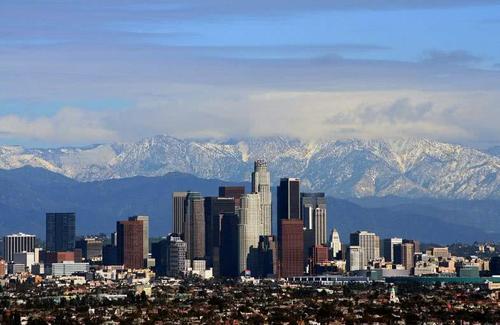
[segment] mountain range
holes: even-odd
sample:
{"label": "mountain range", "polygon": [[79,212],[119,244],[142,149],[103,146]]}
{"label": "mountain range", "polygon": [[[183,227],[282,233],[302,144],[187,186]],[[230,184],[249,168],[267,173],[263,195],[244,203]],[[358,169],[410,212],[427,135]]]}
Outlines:
{"label": "mountain range", "polygon": [[249,180],[254,160],[261,159],[268,161],[273,183],[277,183],[280,177],[300,177],[302,188],[313,191],[322,191],[339,198],[361,198],[395,196],[407,198],[462,199],[471,200],[500,199],[500,158],[495,150],[488,152],[462,146],[424,139],[372,140],[336,140],[304,141],[283,137],[251,138],[223,142],[212,140],[187,140],[161,135],[130,143],[103,144],[81,147],[32,149],[19,146],[0,146],[0,169],[13,169],[26,166],[39,167],[79,181],[88,182],[143,176],[161,176],[173,172],[190,174],[203,179],[217,179],[230,182],[239,182]]}
{"label": "mountain range", "polygon": [[[244,185],[249,190],[250,183],[230,183],[214,179],[203,179],[192,175],[175,172],[155,177],[138,176],[129,178],[81,182],[41,168],[23,167],[18,169],[0,170],[0,235],[16,232],[34,233],[44,239],[46,212],[76,212],[77,217],[76,234],[110,233],[116,229],[116,221],[138,214],[150,215],[150,236],[165,236],[171,229],[172,191],[196,190],[202,192],[204,196],[217,195],[219,185]],[[328,211],[328,229],[337,228],[343,240],[347,241],[349,232],[364,229],[374,231],[382,237],[397,236],[417,239],[424,242],[443,243],[500,240],[500,200],[455,200],[399,198],[395,197],[354,199],[349,200],[327,197]],[[274,215],[276,210],[276,197],[274,194],[273,205]],[[276,218],[274,218],[274,229],[276,229]]]}

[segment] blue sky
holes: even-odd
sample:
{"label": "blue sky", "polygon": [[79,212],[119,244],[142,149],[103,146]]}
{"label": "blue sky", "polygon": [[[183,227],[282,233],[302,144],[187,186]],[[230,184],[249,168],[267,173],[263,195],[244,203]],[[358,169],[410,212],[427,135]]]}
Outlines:
{"label": "blue sky", "polygon": [[214,137],[219,139],[252,136],[286,135],[307,139],[325,138],[367,138],[424,137],[482,147],[500,144],[500,1],[411,1],[395,0],[321,1],[289,0],[240,2],[224,0],[202,1],[1,1],[0,6],[0,143],[34,146],[70,145],[131,140],[162,133],[183,137]]}

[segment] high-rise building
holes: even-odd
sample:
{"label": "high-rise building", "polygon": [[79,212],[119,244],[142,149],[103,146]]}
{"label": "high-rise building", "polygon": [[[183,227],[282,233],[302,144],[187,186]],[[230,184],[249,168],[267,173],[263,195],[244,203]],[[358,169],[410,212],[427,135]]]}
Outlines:
{"label": "high-rise building", "polygon": [[143,252],[143,221],[139,220],[129,220],[125,221],[117,221],[117,259],[119,264],[123,265],[127,268],[138,269],[143,268],[144,263]]}
{"label": "high-rise building", "polygon": [[212,267],[215,276],[218,276],[220,271],[220,239],[222,215],[225,213],[235,213],[235,199],[231,197],[226,198],[224,197],[205,197],[204,205],[205,217],[205,254],[207,267]]}
{"label": "high-rise building", "polygon": [[241,206],[239,216],[238,232],[239,240],[239,273],[245,272],[247,270],[252,270],[256,265],[256,261],[250,253],[252,248],[257,250],[259,242],[259,238],[263,231],[263,226],[260,217],[260,195],[256,192],[251,194],[246,194],[241,197]]}
{"label": "high-rise building", "polygon": [[174,192],[172,198],[172,232],[183,236],[184,232],[185,202],[187,194],[187,192]]}
{"label": "high-rise building", "polygon": [[221,235],[220,264],[220,275],[226,277],[235,277],[239,275],[239,249],[238,228],[239,218],[236,213],[224,213],[222,217],[221,226]]}
{"label": "high-rise building", "polygon": [[259,277],[276,277],[278,270],[278,247],[277,242],[275,236],[260,236],[259,240],[258,251],[258,259],[257,268],[256,272],[253,272],[253,275]]}
{"label": "high-rise building", "polygon": [[183,273],[186,269],[186,243],[176,234],[170,234],[167,238],[152,244],[152,254],[155,260],[155,266],[156,274],[160,276],[169,276],[176,277]]}
{"label": "high-rise building", "polygon": [[366,269],[366,265],[364,263],[365,259],[364,254],[364,250],[361,246],[350,245],[347,254],[347,260],[346,264],[349,271],[356,271]]}
{"label": "high-rise building", "polygon": [[400,247],[401,251],[401,264],[406,268],[404,269],[411,270],[414,266],[414,259],[415,247],[414,243],[405,243],[403,242]]}
{"label": "high-rise building", "polygon": [[314,234],[314,246],[327,245],[327,207],[325,193],[301,193],[301,214],[304,224],[305,229],[313,230]]}
{"label": "high-rise building", "polygon": [[9,235],[3,237],[4,253],[4,258],[7,263],[13,261],[15,253],[24,252],[34,252],[35,248],[36,236],[22,233],[13,234]]}
{"label": "high-rise building", "polygon": [[46,213],[46,250],[55,252],[60,251],[73,251],[75,247],[75,213]]}
{"label": "high-rise building", "polygon": [[205,222],[204,199],[199,192],[188,192],[186,197],[184,210],[185,214],[184,221],[184,240],[187,245],[187,259],[191,260],[196,259],[201,259],[205,258]]}
{"label": "high-rise building", "polygon": [[300,276],[304,274],[304,245],[303,243],[304,239],[303,224],[302,220],[295,218],[291,219],[283,219],[279,220],[279,233],[281,234],[279,238],[279,258],[280,262],[279,269],[279,273],[281,277]]}
{"label": "high-rise building", "polygon": [[489,268],[492,275],[500,275],[500,256],[492,256],[489,262]]}
{"label": "high-rise building", "polygon": [[240,207],[240,200],[242,195],[245,194],[245,187],[243,186],[220,186],[219,189],[219,197],[229,198],[233,198],[235,203],[235,208],[237,211]]}
{"label": "high-rise building", "polygon": [[149,216],[141,215],[137,215],[135,216],[129,217],[129,221],[134,221],[139,220],[143,222],[143,257],[145,261],[149,256]]}
{"label": "high-rise building", "polygon": [[75,248],[81,249],[83,258],[88,261],[101,261],[103,252],[103,242],[101,239],[93,237],[86,237],[76,241]]}
{"label": "high-rise building", "polygon": [[359,246],[363,251],[363,259],[362,264],[365,269],[368,265],[368,261],[369,262],[380,257],[380,239],[375,233],[364,231],[359,231],[350,234],[350,245],[355,246]]}
{"label": "high-rise building", "polygon": [[328,253],[328,247],[321,245],[316,245],[312,247],[311,246],[309,255],[311,256],[310,271],[311,274],[317,274],[317,266],[323,263],[328,262],[329,258]]}
{"label": "high-rise building", "polygon": [[337,259],[339,258],[339,255],[342,251],[342,246],[339,233],[338,232],[335,228],[332,231],[330,238],[330,247],[332,254],[332,258]]}
{"label": "high-rise building", "polygon": [[383,240],[383,245],[384,257],[385,261],[390,262],[395,262],[395,246],[398,245],[402,244],[403,242],[402,238],[388,238]]}
{"label": "high-rise building", "polygon": [[252,193],[258,193],[260,197],[260,214],[261,222],[263,226],[263,235],[272,235],[272,200],[271,185],[270,174],[268,170],[267,163],[262,160],[257,160],[254,164],[254,171],[252,174]]}
{"label": "high-rise building", "polygon": [[300,196],[300,180],[296,178],[282,178],[279,185],[277,189],[277,210],[278,222],[283,219],[301,219]]}

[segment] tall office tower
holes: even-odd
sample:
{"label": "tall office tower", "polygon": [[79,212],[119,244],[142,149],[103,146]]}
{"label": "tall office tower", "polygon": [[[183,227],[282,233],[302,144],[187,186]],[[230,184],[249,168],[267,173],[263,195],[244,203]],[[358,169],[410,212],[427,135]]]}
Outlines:
{"label": "tall office tower", "polygon": [[240,207],[240,203],[241,197],[245,192],[245,187],[243,186],[220,186],[219,189],[219,197],[229,198],[233,198],[235,202],[235,208],[237,211]]}
{"label": "tall office tower", "polygon": [[284,219],[301,219],[300,196],[300,180],[296,178],[282,178],[279,185],[277,189],[277,209],[278,221]]}
{"label": "tall office tower", "polygon": [[22,233],[18,233],[9,235],[3,237],[4,253],[4,258],[7,263],[13,261],[15,254],[21,252],[34,252],[35,248],[36,236]]}
{"label": "tall office tower", "polygon": [[118,263],[125,266],[126,268],[139,269],[143,268],[144,263],[143,252],[143,221],[139,220],[129,220],[125,221],[117,221],[117,255]]}
{"label": "tall office tower", "polygon": [[239,243],[238,234],[238,228],[239,218],[236,213],[224,213],[222,217],[221,226],[221,237],[220,260],[220,275],[226,277],[235,277],[239,275],[239,261],[238,257],[239,253],[238,247]]}
{"label": "tall office tower", "polygon": [[172,232],[177,234],[182,237],[184,234],[185,210],[184,212],[185,207],[185,203],[187,192],[173,192],[172,201]]}
{"label": "tall office tower", "polygon": [[73,251],[75,246],[75,213],[46,213],[46,251],[51,251],[55,252],[60,251]]}
{"label": "tall office tower", "polygon": [[369,232],[365,231],[359,231],[350,234],[350,245],[362,247],[363,251],[363,265],[364,267],[368,266],[368,262],[380,257],[380,238],[374,233]]}
{"label": "tall office tower", "polygon": [[313,230],[314,234],[314,246],[327,245],[327,207],[325,193],[301,193],[301,215],[304,222],[304,227],[307,229]]}
{"label": "tall office tower", "polygon": [[365,259],[365,251],[362,247],[358,246],[350,245],[348,250],[347,257],[347,267],[349,271],[356,271],[366,269],[366,265],[364,263]]}
{"label": "tall office tower", "polygon": [[299,219],[281,219],[279,228],[281,235],[279,239],[279,261],[280,259],[279,271],[280,277],[300,276],[304,274],[304,251],[303,222]]}
{"label": "tall office tower", "polygon": [[199,192],[188,192],[186,197],[184,210],[185,214],[184,221],[184,240],[187,245],[187,259],[191,260],[196,259],[201,259],[205,258],[205,222],[204,199]]}
{"label": "tall office tower", "polygon": [[339,255],[342,251],[342,246],[339,233],[338,232],[335,228],[334,228],[331,234],[330,239],[330,248],[332,253],[332,257],[335,259],[339,259]]}
{"label": "tall office tower", "polygon": [[138,220],[143,222],[143,259],[146,260],[149,256],[149,216],[138,215],[136,216],[129,217],[129,221],[134,221]]}
{"label": "tall office tower", "polygon": [[257,160],[254,164],[254,171],[252,174],[252,193],[258,193],[260,197],[260,214],[261,222],[263,225],[263,235],[272,235],[272,201],[271,184],[270,175],[267,164],[264,160]]}
{"label": "tall office tower", "polygon": [[401,253],[401,264],[406,268],[404,269],[411,270],[414,266],[414,259],[415,247],[414,243],[404,243],[400,245]]}
{"label": "tall office tower", "polygon": [[403,243],[408,243],[413,244],[414,248],[414,252],[416,253],[417,252],[421,252],[420,246],[420,242],[417,240],[415,240],[403,239]]}
{"label": "tall office tower", "polygon": [[315,246],[310,248],[311,253],[310,251],[309,255],[313,258],[311,258],[311,262],[309,266],[309,273],[312,274],[318,274],[317,270],[319,265],[323,263],[328,262],[329,258],[328,253],[328,247],[321,245],[317,245]]}
{"label": "tall office tower", "polygon": [[271,235],[272,236],[260,236],[259,240],[258,249],[258,256],[257,271],[252,275],[259,277],[273,277],[277,275],[278,269],[278,247],[276,237]]}
{"label": "tall office tower", "polygon": [[112,232],[110,238],[110,244],[113,246],[117,246],[117,235],[116,231],[114,232]]}
{"label": "tall office tower", "polygon": [[219,276],[220,268],[220,243],[221,223],[222,215],[225,213],[235,213],[235,202],[234,198],[216,197],[205,197],[204,205],[205,217],[205,254],[207,267],[212,267],[214,276]]}
{"label": "tall office tower", "polygon": [[186,243],[176,234],[171,234],[166,238],[152,245],[152,254],[155,260],[155,270],[157,275],[162,276],[169,276],[176,277],[184,273],[186,267],[185,263],[186,259]]}
{"label": "tall office tower", "polygon": [[386,262],[395,262],[395,246],[399,244],[400,245],[404,241],[400,238],[388,238],[383,240],[383,246],[384,258]]}
{"label": "tall office tower", "polygon": [[239,240],[239,273],[255,268],[256,262],[254,256],[250,254],[252,248],[257,249],[258,248],[259,238],[263,231],[263,226],[260,217],[260,196],[257,192],[250,194],[246,194],[241,197],[241,206],[239,216],[238,232]]}
{"label": "tall office tower", "polygon": [[76,241],[75,249],[81,249],[82,255],[85,260],[90,261],[101,261],[103,253],[103,241],[100,239],[92,237],[86,237]]}

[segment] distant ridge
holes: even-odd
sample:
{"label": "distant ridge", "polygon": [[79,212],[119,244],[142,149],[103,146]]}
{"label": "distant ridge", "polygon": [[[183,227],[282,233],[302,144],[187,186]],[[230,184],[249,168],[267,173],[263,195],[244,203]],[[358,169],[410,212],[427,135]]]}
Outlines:
{"label": "distant ridge", "polygon": [[395,196],[411,198],[482,199],[500,199],[500,157],[474,149],[425,139],[403,139],[386,141],[340,140],[327,140],[312,142],[303,142],[296,139],[284,137],[250,138],[225,142],[184,140],[165,135],[160,135],[132,143],[122,143],[50,149],[30,149],[17,146],[0,146],[0,169],[11,169],[26,166],[40,167],[80,181],[90,181],[123,178],[137,176],[160,176],[172,172],[188,173],[201,178],[231,181],[245,181],[249,180],[253,159],[266,159],[269,163],[274,184],[280,177],[288,176],[301,177],[304,188],[317,191],[324,191],[333,196],[348,198]]}

